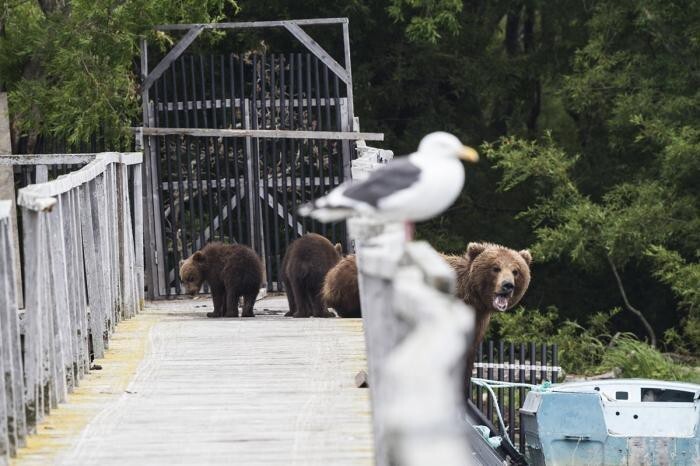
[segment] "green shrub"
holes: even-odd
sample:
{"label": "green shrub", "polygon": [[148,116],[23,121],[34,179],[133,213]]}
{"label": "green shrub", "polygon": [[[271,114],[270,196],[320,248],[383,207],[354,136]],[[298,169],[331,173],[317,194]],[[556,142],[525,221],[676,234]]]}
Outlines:
{"label": "green shrub", "polygon": [[613,344],[603,355],[600,369],[604,371],[614,370],[619,377],[628,378],[646,378],[666,380],[700,382],[700,373],[690,367],[675,363],[668,357],[646,343],[629,334],[624,334],[615,339]]}

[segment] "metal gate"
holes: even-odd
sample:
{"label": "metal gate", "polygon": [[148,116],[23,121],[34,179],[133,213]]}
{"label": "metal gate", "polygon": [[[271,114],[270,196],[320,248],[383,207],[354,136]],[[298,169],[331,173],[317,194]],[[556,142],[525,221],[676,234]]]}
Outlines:
{"label": "metal gate", "polygon": [[[170,25],[159,29],[188,29],[186,35],[143,80],[144,122],[143,132],[147,166],[146,257],[149,297],[162,297],[182,292],[177,271],[179,262],[212,240],[251,245],[264,261],[268,290],[280,289],[278,277],[282,258],[289,243],[306,232],[316,232],[347,246],[344,224],[323,225],[296,215],[298,205],[322,195],[348,178],[354,151],[353,142],[358,139],[377,140],[383,135],[353,131],[352,87],[348,44],[345,40],[346,66],[342,67],[300,28],[306,24],[341,24],[347,36],[347,19],[325,19],[255,23],[226,23],[207,25]],[[231,53],[224,55],[190,55],[182,53],[204,28],[247,28],[251,27],[285,27],[309,49],[310,53],[273,54]],[[142,67],[146,70],[147,48],[143,43]]]}

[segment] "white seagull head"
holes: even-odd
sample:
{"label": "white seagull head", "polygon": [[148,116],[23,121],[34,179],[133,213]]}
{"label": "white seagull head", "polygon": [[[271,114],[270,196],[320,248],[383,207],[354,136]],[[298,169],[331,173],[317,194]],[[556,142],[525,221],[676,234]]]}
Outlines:
{"label": "white seagull head", "polygon": [[456,136],[446,132],[434,132],[423,137],[418,147],[417,154],[423,154],[435,157],[458,158],[472,162],[478,162],[478,153],[470,147],[463,145]]}

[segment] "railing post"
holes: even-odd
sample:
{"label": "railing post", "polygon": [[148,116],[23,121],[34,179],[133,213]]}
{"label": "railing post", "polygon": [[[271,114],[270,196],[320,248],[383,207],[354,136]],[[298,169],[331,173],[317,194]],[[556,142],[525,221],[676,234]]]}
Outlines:
{"label": "railing post", "polygon": [[[348,220],[349,233],[356,240],[358,273],[367,355],[375,448],[375,462],[377,466],[434,464],[449,465],[468,465],[472,463],[466,424],[462,390],[464,375],[460,369],[470,341],[474,316],[463,302],[453,297],[456,279],[453,271],[427,243],[406,243],[403,224],[383,224],[360,218]],[[362,179],[394,154],[361,146],[361,155],[353,164],[353,178]]]}

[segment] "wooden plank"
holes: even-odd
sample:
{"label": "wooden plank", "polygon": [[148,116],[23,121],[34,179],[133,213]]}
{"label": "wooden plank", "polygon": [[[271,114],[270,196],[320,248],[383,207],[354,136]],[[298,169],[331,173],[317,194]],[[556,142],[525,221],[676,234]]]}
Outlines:
{"label": "wooden plank", "polygon": [[143,307],[144,299],[144,238],[144,221],[142,179],[142,166],[139,164],[132,167],[133,191],[134,198],[133,201],[134,209],[133,213],[134,221],[134,238],[135,266],[137,278],[138,302],[138,311]]}
{"label": "wooden plank", "polygon": [[207,29],[238,29],[255,28],[278,27],[282,27],[287,23],[291,22],[298,25],[318,25],[341,24],[349,22],[347,18],[319,18],[317,19],[304,19],[285,21],[266,21],[244,22],[199,23],[187,24],[168,24],[155,26],[155,30],[163,31],[180,30],[188,30],[194,27],[201,26]]}
{"label": "wooden plank", "polygon": [[144,127],[143,130],[144,135],[154,136],[177,135],[203,137],[270,138],[275,139],[314,139],[337,140],[351,140],[384,141],[384,133],[353,132],[351,131],[316,131],[292,130],[236,129],[217,129],[195,128],[166,128]]}
{"label": "wooden plank", "polygon": [[102,358],[104,354],[104,322],[102,316],[102,310],[104,306],[103,286],[101,282],[102,272],[96,247],[96,242],[93,224],[93,209],[90,191],[94,189],[89,182],[85,187],[80,189],[81,197],[81,204],[80,215],[83,253],[87,286],[87,297],[89,301],[89,328],[91,335],[92,348],[95,358]]}
{"label": "wooden plank", "polygon": [[143,92],[149,90],[153,84],[170,66],[200,34],[205,27],[202,25],[195,25],[190,28],[186,34],[166,55],[156,66],[150,73],[146,75],[142,82],[141,88]]}
{"label": "wooden plank", "polygon": [[45,183],[48,181],[48,167],[45,165],[36,165],[35,170],[35,182],[36,184]]}
{"label": "wooden plank", "polygon": [[[52,430],[42,432],[36,441],[37,449],[29,448],[15,466],[52,464],[67,465],[90,464],[107,466],[128,464],[289,465],[372,465],[372,446],[368,391],[354,388],[354,375],[365,367],[364,346],[361,319],[298,319],[282,318],[287,303],[284,295],[257,301],[255,319],[208,319],[203,315],[213,307],[210,299],[160,301],[148,303],[145,312],[121,325],[103,370],[83,383],[82,395],[52,415]],[[131,368],[126,374],[122,369],[125,365]],[[123,357],[124,352],[138,353]]]}
{"label": "wooden plank", "polygon": [[[344,67],[349,79],[346,85],[348,113],[350,117],[350,122],[353,123],[354,117],[354,102],[352,78],[351,57],[349,29],[349,23],[345,22],[342,26],[343,33],[344,55]],[[351,123],[350,128],[351,131],[359,130],[359,128],[355,128]]]}
{"label": "wooden plank", "polygon": [[[229,97],[225,99],[204,100],[168,102],[166,103],[161,102],[157,103],[156,108],[160,111],[186,110],[220,108],[229,108],[233,107],[238,108],[242,107],[242,101],[239,97],[232,101]],[[280,99],[271,99],[267,98],[263,100],[257,100],[255,105],[257,109],[263,107],[270,108],[275,107],[279,109],[284,102]],[[327,99],[323,98],[319,99],[313,98],[311,101],[313,106],[319,105],[324,106],[335,106],[335,99]],[[297,99],[289,99],[289,106],[297,107],[304,104]],[[135,131],[141,128],[133,128]],[[287,105],[286,100],[284,105]]]}
{"label": "wooden plank", "polygon": [[68,296],[66,241],[63,235],[63,196],[59,196],[56,207],[50,213],[43,213],[47,218],[47,232],[49,248],[48,252],[50,271],[52,278],[52,297],[53,305],[51,309],[53,321],[54,349],[54,355],[57,375],[56,384],[57,399],[59,403],[65,401],[68,391],[72,391],[74,384],[74,378],[72,374],[72,347],[70,341],[72,332],[70,315],[71,311]]}
{"label": "wooden plank", "polygon": [[[10,353],[10,388],[12,406],[8,408],[12,419],[8,419],[8,428],[10,432],[10,452],[13,456],[19,447],[24,446],[27,433],[24,394],[24,373],[22,361],[19,321],[18,302],[15,289],[9,282],[4,287],[5,301],[6,305],[4,313],[0,305],[0,329],[3,333],[4,342],[9,343]],[[16,262],[14,256],[15,248],[12,244],[11,232],[6,229],[3,234],[5,238],[4,243],[0,239],[0,251],[7,262],[5,276],[8,281],[14,274],[13,267]],[[4,216],[0,212],[0,217]]]}
{"label": "wooden plank", "polygon": [[36,165],[51,165],[74,164],[86,164],[92,161],[96,158],[97,153],[83,153],[79,154],[28,154],[22,155],[0,154],[0,166],[12,165],[13,166]]}
{"label": "wooden plank", "polygon": [[52,181],[28,186],[19,190],[17,202],[21,206],[30,208],[34,210],[42,210],[53,205],[46,202],[46,199],[67,192],[92,180],[105,171],[109,164],[118,163],[130,165],[142,163],[143,155],[140,153],[113,153],[100,153],[92,162],[78,170],[62,176]]}
{"label": "wooden plank", "polygon": [[38,341],[40,333],[38,313],[41,312],[41,288],[38,282],[39,265],[38,263],[40,251],[38,247],[38,213],[24,207],[22,211],[22,223],[24,254],[25,286],[36,291],[26,296],[25,303],[24,325],[25,329],[25,353],[24,357],[25,373],[25,400],[27,404],[27,421],[28,429],[32,429],[36,425],[39,415],[39,392]]}
{"label": "wooden plank", "polygon": [[284,27],[310,51],[317,57],[334,73],[346,84],[351,84],[351,78],[348,72],[296,23],[289,21],[284,21],[283,23]]}

